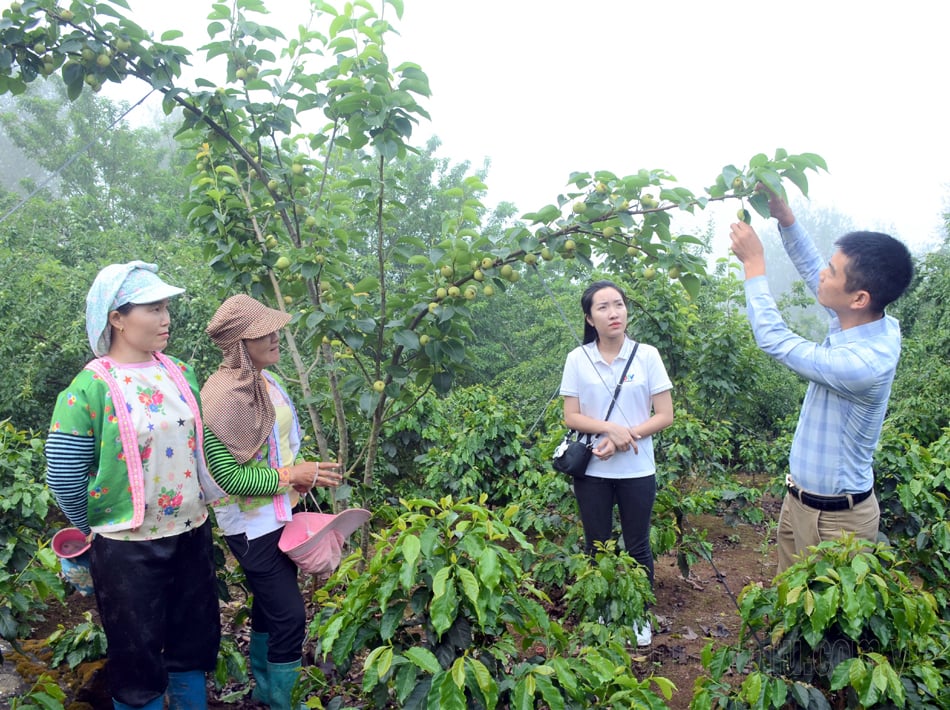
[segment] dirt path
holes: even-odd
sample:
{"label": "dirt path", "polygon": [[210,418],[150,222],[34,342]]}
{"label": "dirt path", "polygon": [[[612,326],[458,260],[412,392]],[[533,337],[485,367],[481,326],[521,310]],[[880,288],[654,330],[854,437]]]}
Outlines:
{"label": "dirt path", "polygon": [[[10,701],[23,691],[23,682],[21,677],[16,671],[12,662],[7,661],[0,665],[0,708],[8,708],[10,705]],[[8,642],[0,639],[0,651],[5,659],[9,658],[12,648]]]}
{"label": "dirt path", "polygon": [[736,528],[727,527],[718,517],[704,516],[691,521],[694,527],[707,530],[707,539],[713,546],[712,564],[703,560],[695,564],[688,580],[682,578],[674,556],[665,556],[657,560],[655,572],[655,590],[657,601],[654,611],[661,620],[660,632],[654,636],[654,642],[642,659],[634,658],[638,674],[645,676],[652,672],[674,682],[678,689],[669,704],[672,710],[685,710],[692,698],[695,678],[702,674],[701,653],[706,644],[727,645],[736,641],[740,628],[740,618],[733,595],[737,597],[745,586],[753,581],[769,585],[775,573],[775,550],[770,540],[763,546],[767,528],[744,525]]}

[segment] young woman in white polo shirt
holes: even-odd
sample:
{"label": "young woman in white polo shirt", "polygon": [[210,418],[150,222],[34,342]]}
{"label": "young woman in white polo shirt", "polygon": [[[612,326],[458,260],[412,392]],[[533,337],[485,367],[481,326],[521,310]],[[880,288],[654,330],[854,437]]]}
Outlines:
{"label": "young woman in white polo shirt", "polygon": [[[655,468],[652,436],[673,422],[672,385],[657,348],[644,343],[638,344],[627,336],[627,302],[623,290],[611,281],[597,281],[586,289],[580,301],[585,319],[583,344],[570,352],[565,363],[560,390],[564,400],[564,420],[569,428],[596,435],[594,452],[585,476],[574,480],[574,490],[584,528],[586,550],[591,553],[596,543],[608,541],[613,535],[613,510],[615,503],[619,511],[624,547],[631,556],[646,568],[652,585],[654,568],[649,539],[650,521],[656,493]],[[635,626],[638,644],[644,647],[652,642],[651,626],[647,623]],[[609,419],[605,418],[625,366],[626,372]]]}

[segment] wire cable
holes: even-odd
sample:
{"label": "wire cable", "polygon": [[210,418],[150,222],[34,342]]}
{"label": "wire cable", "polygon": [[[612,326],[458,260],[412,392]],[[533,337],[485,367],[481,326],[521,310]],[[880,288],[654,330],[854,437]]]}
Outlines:
{"label": "wire cable", "polygon": [[[98,138],[94,137],[87,142],[81,149],[77,151],[55,170],[46,176],[34,189],[0,217],[0,224],[2,224],[45,188],[53,179],[57,177],[71,164],[83,154],[87,152],[91,146],[95,144]],[[109,125],[107,130],[110,130],[127,117],[130,113],[144,102],[155,91],[152,89],[136,103],[131,106]]]}

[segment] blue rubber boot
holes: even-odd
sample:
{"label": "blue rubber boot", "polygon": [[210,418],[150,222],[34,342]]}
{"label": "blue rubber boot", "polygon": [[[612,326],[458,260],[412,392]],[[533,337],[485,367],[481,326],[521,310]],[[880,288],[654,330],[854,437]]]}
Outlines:
{"label": "blue rubber boot", "polygon": [[270,702],[269,706],[271,710],[296,710],[295,706],[291,706],[291,694],[294,686],[300,674],[301,664],[301,658],[295,661],[284,663],[268,663],[268,676],[270,684]]}
{"label": "blue rubber boot", "polygon": [[144,706],[137,708],[125,704],[113,698],[113,704],[114,710],[163,710],[164,706],[164,696],[159,695]]}
{"label": "blue rubber boot", "polygon": [[255,681],[255,686],[252,693],[252,699],[265,704],[270,704],[270,685],[268,672],[267,651],[269,633],[251,631],[250,635],[249,654],[251,673]]}
{"label": "blue rubber boot", "polygon": [[169,710],[207,710],[207,692],[205,675],[203,671],[188,671],[186,672],[170,672],[168,686],[166,690],[166,695],[169,701]]}

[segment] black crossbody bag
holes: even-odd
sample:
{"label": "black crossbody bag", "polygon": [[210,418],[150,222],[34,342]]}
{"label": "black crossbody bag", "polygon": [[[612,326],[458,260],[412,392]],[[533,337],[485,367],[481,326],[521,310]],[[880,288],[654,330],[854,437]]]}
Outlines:
{"label": "black crossbody bag", "polygon": [[[555,470],[570,475],[575,478],[582,478],[586,476],[586,471],[592,456],[593,442],[593,435],[589,433],[583,434],[571,428],[555,451],[552,464]],[[629,368],[635,357],[639,345],[637,341],[626,364],[613,394],[610,405],[605,416],[605,421],[609,419]]]}

